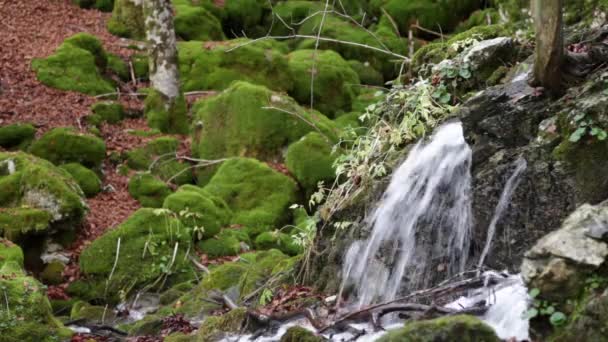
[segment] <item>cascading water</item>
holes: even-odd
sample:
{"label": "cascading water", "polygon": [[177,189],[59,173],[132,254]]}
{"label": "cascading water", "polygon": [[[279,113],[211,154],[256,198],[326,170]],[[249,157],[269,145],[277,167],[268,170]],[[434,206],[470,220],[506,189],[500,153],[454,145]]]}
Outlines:
{"label": "cascading water", "polygon": [[439,267],[445,270],[445,276],[463,270],[468,252],[472,222],[471,205],[471,180],[470,169],[472,153],[465,141],[461,124],[453,121],[439,128],[428,143],[420,142],[411,150],[406,161],[396,170],[380,204],[371,217],[372,232],[368,240],[354,242],[346,253],[343,269],[343,286],[353,285],[359,307],[377,300],[392,300],[401,291],[427,285],[432,276],[431,267]]}

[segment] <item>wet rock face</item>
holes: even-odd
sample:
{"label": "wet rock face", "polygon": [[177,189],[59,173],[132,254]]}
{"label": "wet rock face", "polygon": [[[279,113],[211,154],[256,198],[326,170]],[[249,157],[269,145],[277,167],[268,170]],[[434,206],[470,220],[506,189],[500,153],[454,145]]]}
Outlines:
{"label": "wet rock face", "polygon": [[530,287],[539,288],[544,298],[558,300],[565,298],[575,297],[583,285],[584,280],[591,272],[600,268],[608,255],[608,244],[593,236],[599,227],[605,228],[608,221],[608,201],[596,206],[586,205],[581,206],[564,221],[562,227],[539,240],[525,255],[521,269],[523,277]]}

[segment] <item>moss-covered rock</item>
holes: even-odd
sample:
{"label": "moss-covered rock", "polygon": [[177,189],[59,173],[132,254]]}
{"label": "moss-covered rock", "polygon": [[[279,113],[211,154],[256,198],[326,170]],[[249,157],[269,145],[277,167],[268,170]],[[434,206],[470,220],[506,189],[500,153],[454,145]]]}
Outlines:
{"label": "moss-covered rock", "polygon": [[45,233],[49,227],[52,217],[48,211],[40,209],[22,207],[17,208],[0,209],[0,232],[3,236],[12,241],[17,241],[21,242],[24,236],[30,236]]}
{"label": "moss-covered rock", "polygon": [[0,146],[6,148],[13,148],[23,146],[27,144],[34,139],[36,129],[33,125],[24,123],[17,123],[0,127]]}
{"label": "moss-covered rock", "polygon": [[319,182],[323,181],[328,186],[335,178],[335,169],[333,164],[337,156],[333,151],[333,144],[324,137],[316,132],[311,132],[298,141],[289,146],[286,155],[286,164],[288,169],[306,192],[309,195],[317,191]]}
{"label": "moss-covered rock", "polygon": [[96,102],[91,108],[92,115],[98,115],[102,122],[106,122],[112,124],[118,123],[125,117],[125,113],[124,108],[120,103],[111,101]]}
{"label": "moss-covered rock", "polygon": [[289,216],[288,207],[297,200],[297,184],[290,178],[272,169],[268,166],[256,160],[247,158],[235,158],[224,162],[210,181],[203,190],[224,200],[234,213],[230,223],[241,225],[253,229],[249,234],[254,236],[260,232],[274,227],[278,227],[287,221]]}
{"label": "moss-covered rock", "polygon": [[114,2],[114,0],[72,0],[72,3],[79,6],[79,7],[87,9],[93,8],[106,12],[111,12],[113,8]]}
{"label": "moss-covered rock", "polygon": [[212,13],[203,7],[192,5],[190,0],[174,1],[176,13],[174,20],[175,30],[177,35],[184,40],[211,41],[219,41],[225,39],[221,23]]}
{"label": "moss-covered rock", "polygon": [[276,44],[269,41],[262,44],[252,44],[243,46],[230,51],[226,51],[249,41],[242,39],[237,39],[229,41],[205,44],[197,41],[178,43],[180,73],[184,91],[203,90],[220,90],[228,88],[235,81],[246,81],[265,86],[278,91],[287,91],[292,89],[293,81],[288,69],[287,58],[282,51],[278,49]]}
{"label": "moss-covered rock", "polygon": [[40,275],[40,280],[47,284],[53,285],[57,285],[63,282],[63,277],[62,273],[66,265],[58,261],[52,261],[46,265],[44,269]]}
{"label": "moss-covered rock", "polygon": [[[321,51],[307,50],[299,50],[289,54],[289,69],[295,81],[293,90],[289,93],[302,104],[311,104],[311,90],[312,90],[314,108],[331,117],[341,111],[350,111],[352,102],[357,95],[360,82],[358,75],[338,53],[330,50]],[[314,87],[311,89],[311,81],[314,73]]]}
{"label": "moss-covered rock", "polygon": [[271,232],[265,232],[257,236],[255,240],[255,245],[258,250],[277,249],[288,255],[294,256],[302,253],[303,249],[301,245],[297,244],[291,236],[287,234],[277,231]]}
{"label": "moss-covered rock", "polygon": [[233,256],[238,254],[241,250],[240,241],[234,235],[229,233],[230,230],[223,231],[215,237],[202,241],[198,245],[198,250],[212,258],[227,256]]}
{"label": "moss-covered rock", "polygon": [[57,165],[65,163],[79,163],[90,168],[96,168],[100,167],[106,153],[106,147],[104,141],[96,137],[80,133],[70,128],[56,128],[49,131],[31,145],[30,149],[30,153],[41,158],[48,160]]}
{"label": "moss-covered rock", "polygon": [[322,342],[327,340],[322,337],[316,335],[312,332],[302,327],[295,326],[288,329],[283,335],[280,340],[280,342]]}
{"label": "moss-covered rock", "polygon": [[371,66],[368,62],[364,63],[356,60],[349,60],[348,63],[352,69],[356,72],[359,77],[361,84],[367,85],[384,86],[384,79],[382,74]]}
{"label": "moss-covered rock", "polygon": [[[119,226],[97,239],[82,252],[79,262],[81,270],[90,284],[86,290],[91,297],[115,299],[116,294],[122,291],[126,293],[146,284],[151,284],[158,279],[168,278],[179,279],[190,276],[191,271],[188,260],[185,256],[186,251],[190,248],[191,237],[190,232],[175,215],[166,210],[140,209]],[[161,281],[156,285],[166,283]]]}
{"label": "moss-covered rock", "polygon": [[154,208],[161,208],[165,199],[172,192],[166,183],[149,173],[145,172],[146,173],[139,173],[135,175],[129,180],[128,189],[130,195],[137,200],[138,200],[143,207]]}
{"label": "moss-covered rock", "polygon": [[53,55],[46,58],[32,60],[32,67],[36,74],[39,81],[48,86],[62,90],[75,91],[91,95],[114,92],[114,88],[111,82],[103,77],[102,74],[107,65],[107,56],[104,51],[100,41],[95,37],[85,33],[78,33],[64,41],[58,48]]}
{"label": "moss-covered rock", "polygon": [[24,255],[22,250],[20,247],[9,240],[0,238],[0,267],[8,262],[14,262],[23,268],[24,259]]}
{"label": "moss-covered rock", "polygon": [[453,341],[472,342],[499,342],[500,340],[492,329],[480,320],[471,316],[459,315],[457,316],[445,317],[432,320],[419,321],[406,324],[404,328],[390,332],[378,341],[383,342],[410,341],[413,342],[449,342]]}
{"label": "moss-covered rock", "polygon": [[184,96],[180,95],[173,103],[169,103],[165,96],[161,93],[155,90],[150,90],[146,98],[144,105],[144,112],[147,119],[147,123],[151,127],[167,133],[181,133],[183,134],[188,132],[187,105]]}
{"label": "moss-covered rock", "polygon": [[161,179],[167,181],[171,180],[172,183],[179,185],[190,183],[194,180],[190,165],[180,160],[176,160],[177,152],[180,143],[178,139],[171,137],[160,137],[149,142],[143,147],[137,148],[126,153],[127,164],[130,168],[143,171],[148,170]]}
{"label": "moss-covered rock", "polygon": [[128,64],[119,56],[114,54],[108,53],[108,62],[107,69],[117,76],[123,81],[130,81],[131,77],[130,70]]}
{"label": "moss-covered rock", "polygon": [[187,185],[182,187],[176,192],[170,195],[164,200],[163,207],[177,213],[182,213],[182,222],[190,227],[197,227],[197,239],[203,239],[213,237],[225,226],[229,223],[230,217],[232,213],[225,202],[220,198],[211,194],[204,190],[195,186]]}
{"label": "moss-covered rock", "polygon": [[211,316],[207,318],[203,322],[196,335],[196,341],[210,341],[219,340],[225,334],[232,334],[239,333],[246,324],[247,316],[247,308],[236,308],[227,313],[220,316]]}
{"label": "moss-covered rock", "polygon": [[116,316],[113,310],[107,307],[103,306],[95,306],[83,301],[78,301],[72,305],[70,316],[70,320],[83,320],[88,323],[109,324],[116,320]]}
{"label": "moss-covered rock", "polygon": [[101,181],[95,172],[77,163],[70,163],[59,166],[68,172],[76,181],[85,195],[88,197],[93,197],[101,191]]}
{"label": "moss-covered rock", "polygon": [[132,0],[115,0],[112,16],[108,22],[108,29],[112,34],[123,37],[135,39],[141,39],[145,38],[145,31],[143,14],[143,10],[140,2]]}
{"label": "moss-covered rock", "polygon": [[0,206],[12,212],[4,214],[6,227],[15,232],[34,231],[40,231],[44,224],[46,228],[49,223],[67,223],[56,228],[71,229],[73,223],[79,223],[88,208],[83,199],[82,191],[72,177],[65,171],[56,167],[49,162],[19,151],[18,153],[0,153]]}
{"label": "moss-covered rock", "polygon": [[308,111],[298,105],[290,98],[284,95],[273,92],[264,87],[243,82],[237,82],[216,97],[198,101],[195,107],[195,122],[200,123],[194,133],[193,153],[201,159],[216,159],[237,156],[247,156],[262,159],[274,159],[280,155],[281,149],[316,128],[329,137],[335,138],[333,123],[320,113],[313,111]]}
{"label": "moss-covered rock", "polygon": [[226,0],[224,4],[223,11],[224,13],[222,22],[223,22],[224,31],[227,34],[233,34],[237,32],[241,33],[243,32],[249,36],[260,36],[266,33],[265,29],[262,24],[265,13],[269,6],[268,2],[261,0]]}
{"label": "moss-covered rock", "polygon": [[26,276],[20,265],[12,261],[7,261],[0,268],[0,286],[3,290],[5,304],[10,310],[0,310],[0,336],[7,341],[56,341],[67,340],[72,335],[71,331],[63,326],[60,321],[53,317],[51,306],[41,284],[33,278]]}

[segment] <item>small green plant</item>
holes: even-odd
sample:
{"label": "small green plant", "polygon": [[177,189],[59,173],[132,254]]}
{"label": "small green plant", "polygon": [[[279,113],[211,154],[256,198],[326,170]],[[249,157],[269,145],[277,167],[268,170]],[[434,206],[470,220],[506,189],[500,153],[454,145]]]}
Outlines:
{"label": "small green plant", "polygon": [[538,299],[540,292],[539,288],[534,288],[529,292],[529,296],[533,299],[532,307],[527,310],[524,315],[524,319],[533,319],[539,317],[548,317],[549,321],[552,325],[556,327],[561,326],[567,322],[567,316],[563,313],[555,309],[555,304],[547,301]]}
{"label": "small green plant", "polygon": [[271,289],[267,288],[265,288],[262,292],[259,298],[259,304],[263,306],[264,306],[271,302],[274,296],[273,292]]}
{"label": "small green plant", "polygon": [[605,129],[600,126],[589,116],[585,113],[581,113],[574,116],[573,120],[573,124],[577,127],[575,131],[569,136],[569,141],[575,143],[580,141],[583,137],[588,136],[592,137],[600,141],[605,141],[608,137],[608,133]]}
{"label": "small green plant", "polygon": [[594,274],[585,280],[585,290],[589,291],[590,292],[599,290],[605,288],[608,284],[608,278],[595,274]]}

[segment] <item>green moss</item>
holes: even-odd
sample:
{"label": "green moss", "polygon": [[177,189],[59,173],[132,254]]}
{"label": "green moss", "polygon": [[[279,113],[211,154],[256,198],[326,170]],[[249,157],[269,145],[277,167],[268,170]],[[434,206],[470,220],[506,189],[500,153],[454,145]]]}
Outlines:
{"label": "green moss", "polygon": [[101,185],[102,183],[96,173],[78,163],[70,163],[59,166],[68,172],[76,181],[82,190],[84,194],[88,197],[93,197],[101,191]]}
{"label": "green moss", "polygon": [[141,203],[142,207],[155,208],[161,208],[166,197],[172,192],[166,183],[158,179],[149,173],[138,173],[129,180],[128,189],[130,195]]}
{"label": "green moss", "polygon": [[369,63],[365,63],[355,60],[349,60],[348,63],[352,69],[356,72],[362,84],[367,85],[384,86],[384,79],[382,73],[373,68]]}
{"label": "green moss", "polygon": [[135,39],[141,39],[145,38],[145,31],[142,5],[137,5],[130,0],[115,0],[112,16],[108,22],[108,29],[112,34],[123,37]]}
{"label": "green moss", "polygon": [[240,245],[240,241],[236,237],[231,234],[227,234],[223,231],[215,237],[201,241],[198,245],[198,249],[203,253],[208,255],[209,257],[214,258],[226,256],[233,256],[238,254],[241,250]]}
{"label": "green moss", "polygon": [[207,46],[203,43],[194,41],[178,43],[180,71],[184,91],[203,90],[220,90],[228,88],[235,81],[246,81],[265,86],[278,91],[287,91],[292,89],[293,81],[288,69],[286,56],[272,43],[246,45],[231,51],[226,51],[248,41],[244,39],[239,39],[223,42],[211,43]]}
{"label": "green moss", "polygon": [[95,306],[83,301],[80,301],[73,304],[70,314],[70,320],[83,320],[88,323],[95,323],[108,324],[116,319],[115,313],[111,309],[104,306]]}
{"label": "green moss", "polygon": [[181,187],[177,192],[170,195],[164,200],[163,207],[176,213],[185,212],[182,219],[185,224],[190,227],[197,227],[204,230],[199,238],[209,238],[214,236],[220,231],[222,227],[228,224],[232,213],[224,201],[216,196],[214,196],[203,190],[192,186]]}
{"label": "green moss", "polygon": [[323,181],[328,186],[335,178],[335,171],[333,164],[338,154],[332,152],[333,144],[316,132],[311,132],[300,140],[289,146],[286,156],[286,164],[288,169],[306,192],[308,196],[317,191],[319,182]]}
{"label": "green moss", "polygon": [[501,66],[494,70],[494,71],[487,80],[486,83],[490,86],[492,86],[500,83],[503,78],[508,74],[509,70],[509,68],[505,66]]}
{"label": "green moss", "polygon": [[299,23],[310,15],[324,10],[326,4],[316,1],[307,1],[293,0],[291,1],[281,1],[273,6],[273,15],[269,15],[265,18],[266,24],[264,25],[268,28],[272,27],[271,34],[278,36],[288,35],[294,33],[290,28],[280,23],[280,19],[289,24],[291,28],[297,30],[298,28],[294,23]]}
{"label": "green moss", "polygon": [[276,231],[271,232],[265,232],[257,236],[255,240],[255,245],[258,250],[277,249],[288,255],[294,256],[300,254],[303,250],[301,245],[296,244],[292,237],[290,235]]}
{"label": "green moss", "polygon": [[17,263],[8,261],[0,269],[0,287],[4,291],[5,305],[11,310],[0,310],[0,335],[8,341],[59,341],[69,339],[72,333],[61,324],[52,314],[51,306],[40,283],[34,279],[26,276],[24,272]]}
{"label": "green moss", "polygon": [[[243,82],[236,82],[231,87],[215,97],[199,101],[195,106],[195,122],[201,123],[194,133],[193,153],[201,159],[216,159],[235,156],[248,156],[263,159],[274,159],[281,153],[281,149],[311,131],[316,129],[309,124],[313,124],[326,135],[335,139],[333,123],[320,113],[313,111],[308,111],[298,105],[290,98],[279,93],[275,93],[264,87]],[[279,109],[263,109],[269,106]]]}
{"label": "green moss", "polygon": [[18,246],[10,241],[6,239],[0,238],[0,268],[4,264],[8,262],[13,262],[17,264],[22,267],[24,262],[24,255],[22,249]]}
{"label": "green moss", "polygon": [[1,126],[0,129],[0,146],[6,148],[12,148],[25,145],[26,144],[33,140],[36,132],[36,128],[32,124],[19,123]]}
{"label": "green moss", "polygon": [[125,114],[124,107],[120,103],[111,101],[96,102],[91,108],[92,114],[99,116],[102,121],[107,122],[113,124],[120,122],[124,118]]}
{"label": "green moss", "polygon": [[432,43],[425,45],[417,50],[414,55],[412,59],[411,67],[414,72],[418,71],[423,65],[428,64],[436,64],[450,57],[448,50],[450,45],[446,43],[437,42],[439,43]]}
{"label": "green moss", "polygon": [[[83,273],[92,284],[102,282],[105,286],[104,294],[110,297],[122,290],[126,293],[145,284],[151,284],[160,277],[179,278],[181,274],[190,274],[190,265],[188,260],[185,256],[185,251],[189,249],[191,238],[189,232],[174,215],[161,210],[145,209],[140,209],[119,226],[97,239],[83,251],[80,257],[80,268]],[[174,251],[177,246],[177,252],[173,260]],[[121,242],[119,249],[118,244],[119,238]]]}
{"label": "green moss", "polygon": [[31,145],[30,150],[32,154],[50,161],[56,165],[74,162],[79,163],[90,168],[96,168],[100,167],[106,153],[106,147],[104,142],[99,138],[84,134],[79,133],[70,128],[56,128],[49,131]]}
{"label": "green moss", "polygon": [[160,296],[160,305],[168,305],[172,303],[189,291],[195,286],[196,282],[184,282],[172,287],[164,292]]}
{"label": "green moss", "polygon": [[247,308],[236,308],[220,316],[211,316],[206,318],[203,322],[196,335],[196,341],[212,341],[216,340],[226,333],[239,333],[246,324],[247,314]]}
{"label": "green moss", "polygon": [[131,56],[131,62],[133,66],[133,70],[136,78],[140,80],[148,80],[149,76],[149,63],[147,55],[141,55],[137,54]]}
{"label": "green moss", "polygon": [[[462,22],[456,27],[455,31],[459,32],[466,31],[474,27],[478,26],[482,26],[490,24],[496,24],[501,22],[501,17],[499,11],[495,8],[487,8],[482,10],[478,10],[472,13],[466,20],[467,21]],[[489,23],[487,22],[489,17]]]}
{"label": "green moss", "polygon": [[188,133],[187,109],[187,105],[184,97],[181,95],[172,103],[161,93],[155,90],[151,90],[146,97],[144,111],[148,125],[152,128],[158,129],[162,132],[175,133]]}
{"label": "green moss", "polygon": [[400,341],[423,342],[449,342],[453,341],[468,342],[499,342],[500,340],[492,329],[480,320],[472,316],[458,315],[459,316],[444,317],[432,320],[426,320],[409,323],[402,329],[392,331],[377,341],[382,342],[393,342]]}
{"label": "green moss", "polygon": [[281,338],[279,342],[321,342],[326,341],[324,338],[317,336],[312,332],[302,327],[295,326],[289,328]]}
{"label": "green moss", "polygon": [[109,12],[113,10],[114,0],[71,0],[74,4],[79,6],[79,7],[87,9],[94,8],[105,12]]}
{"label": "green moss", "polygon": [[163,319],[158,315],[147,315],[142,319],[138,321],[131,323],[124,328],[122,328],[128,332],[129,336],[156,336],[160,335],[163,327]]}
{"label": "green moss", "polygon": [[314,50],[299,50],[289,54],[289,69],[295,81],[293,90],[289,93],[300,103],[309,105],[311,101],[311,80],[314,65],[314,86],[313,90],[314,108],[331,117],[341,111],[350,111],[352,102],[357,95],[360,82],[358,75],[339,54],[331,50],[317,51],[316,56]]}
{"label": "green moss", "polygon": [[3,236],[12,241],[20,241],[24,236],[40,234],[44,232],[49,228],[52,217],[50,213],[42,209],[20,208],[12,208],[10,209],[0,209],[0,232],[2,232]]}
{"label": "green moss", "polygon": [[174,18],[175,31],[178,36],[184,40],[211,41],[215,41],[224,40],[225,38],[220,21],[211,13],[203,7],[185,5],[174,1],[175,5],[176,15]]}
{"label": "green moss", "polygon": [[265,229],[279,226],[288,220],[288,207],[296,201],[297,186],[293,180],[256,160],[247,158],[235,158],[224,162],[217,172],[204,188],[207,192],[224,200],[234,213],[230,223],[256,228]]}
{"label": "green moss", "polygon": [[244,32],[247,36],[258,36],[262,35],[266,32],[263,26],[263,18],[268,5],[268,3],[262,0],[226,0],[224,4],[224,14],[223,21],[224,32],[231,34]]}
{"label": "green moss", "polygon": [[46,265],[44,269],[40,275],[40,279],[46,284],[57,285],[63,282],[63,277],[62,273],[65,267],[63,263],[57,261],[53,261]]}
{"label": "green moss", "polygon": [[499,24],[494,25],[480,26],[474,27],[464,32],[455,35],[451,37],[446,43],[451,44],[461,41],[472,38],[479,40],[484,40],[491,39],[503,36],[510,36],[510,31],[506,26]]}
{"label": "green moss", "polygon": [[[52,222],[68,222],[75,224],[80,222],[87,208],[82,198],[83,194],[74,180],[68,173],[46,161],[24,153],[0,153],[0,195],[0,205],[7,207],[14,207],[16,211],[20,208],[24,210],[24,214],[29,209],[37,209],[44,210],[50,214]],[[2,173],[3,167],[14,169],[12,173]],[[42,214],[36,214],[37,218]],[[22,218],[27,222],[31,222]]]}
{"label": "green moss", "polygon": [[36,74],[39,81],[48,86],[62,90],[71,91],[75,91],[87,94],[94,95],[113,92],[114,88],[113,84],[102,76],[104,70],[107,65],[107,57],[100,42],[96,37],[83,33],[79,33],[65,40],[63,44],[56,50],[54,54],[46,58],[32,60],[32,67]]}
{"label": "green moss", "polygon": [[193,177],[190,165],[180,160],[176,160],[177,150],[179,146],[179,140],[172,137],[160,137],[149,142],[146,146],[132,150],[126,153],[128,166],[136,170],[151,170],[152,174],[156,175],[161,179],[167,181],[171,180],[171,182],[178,185],[192,183]]}

